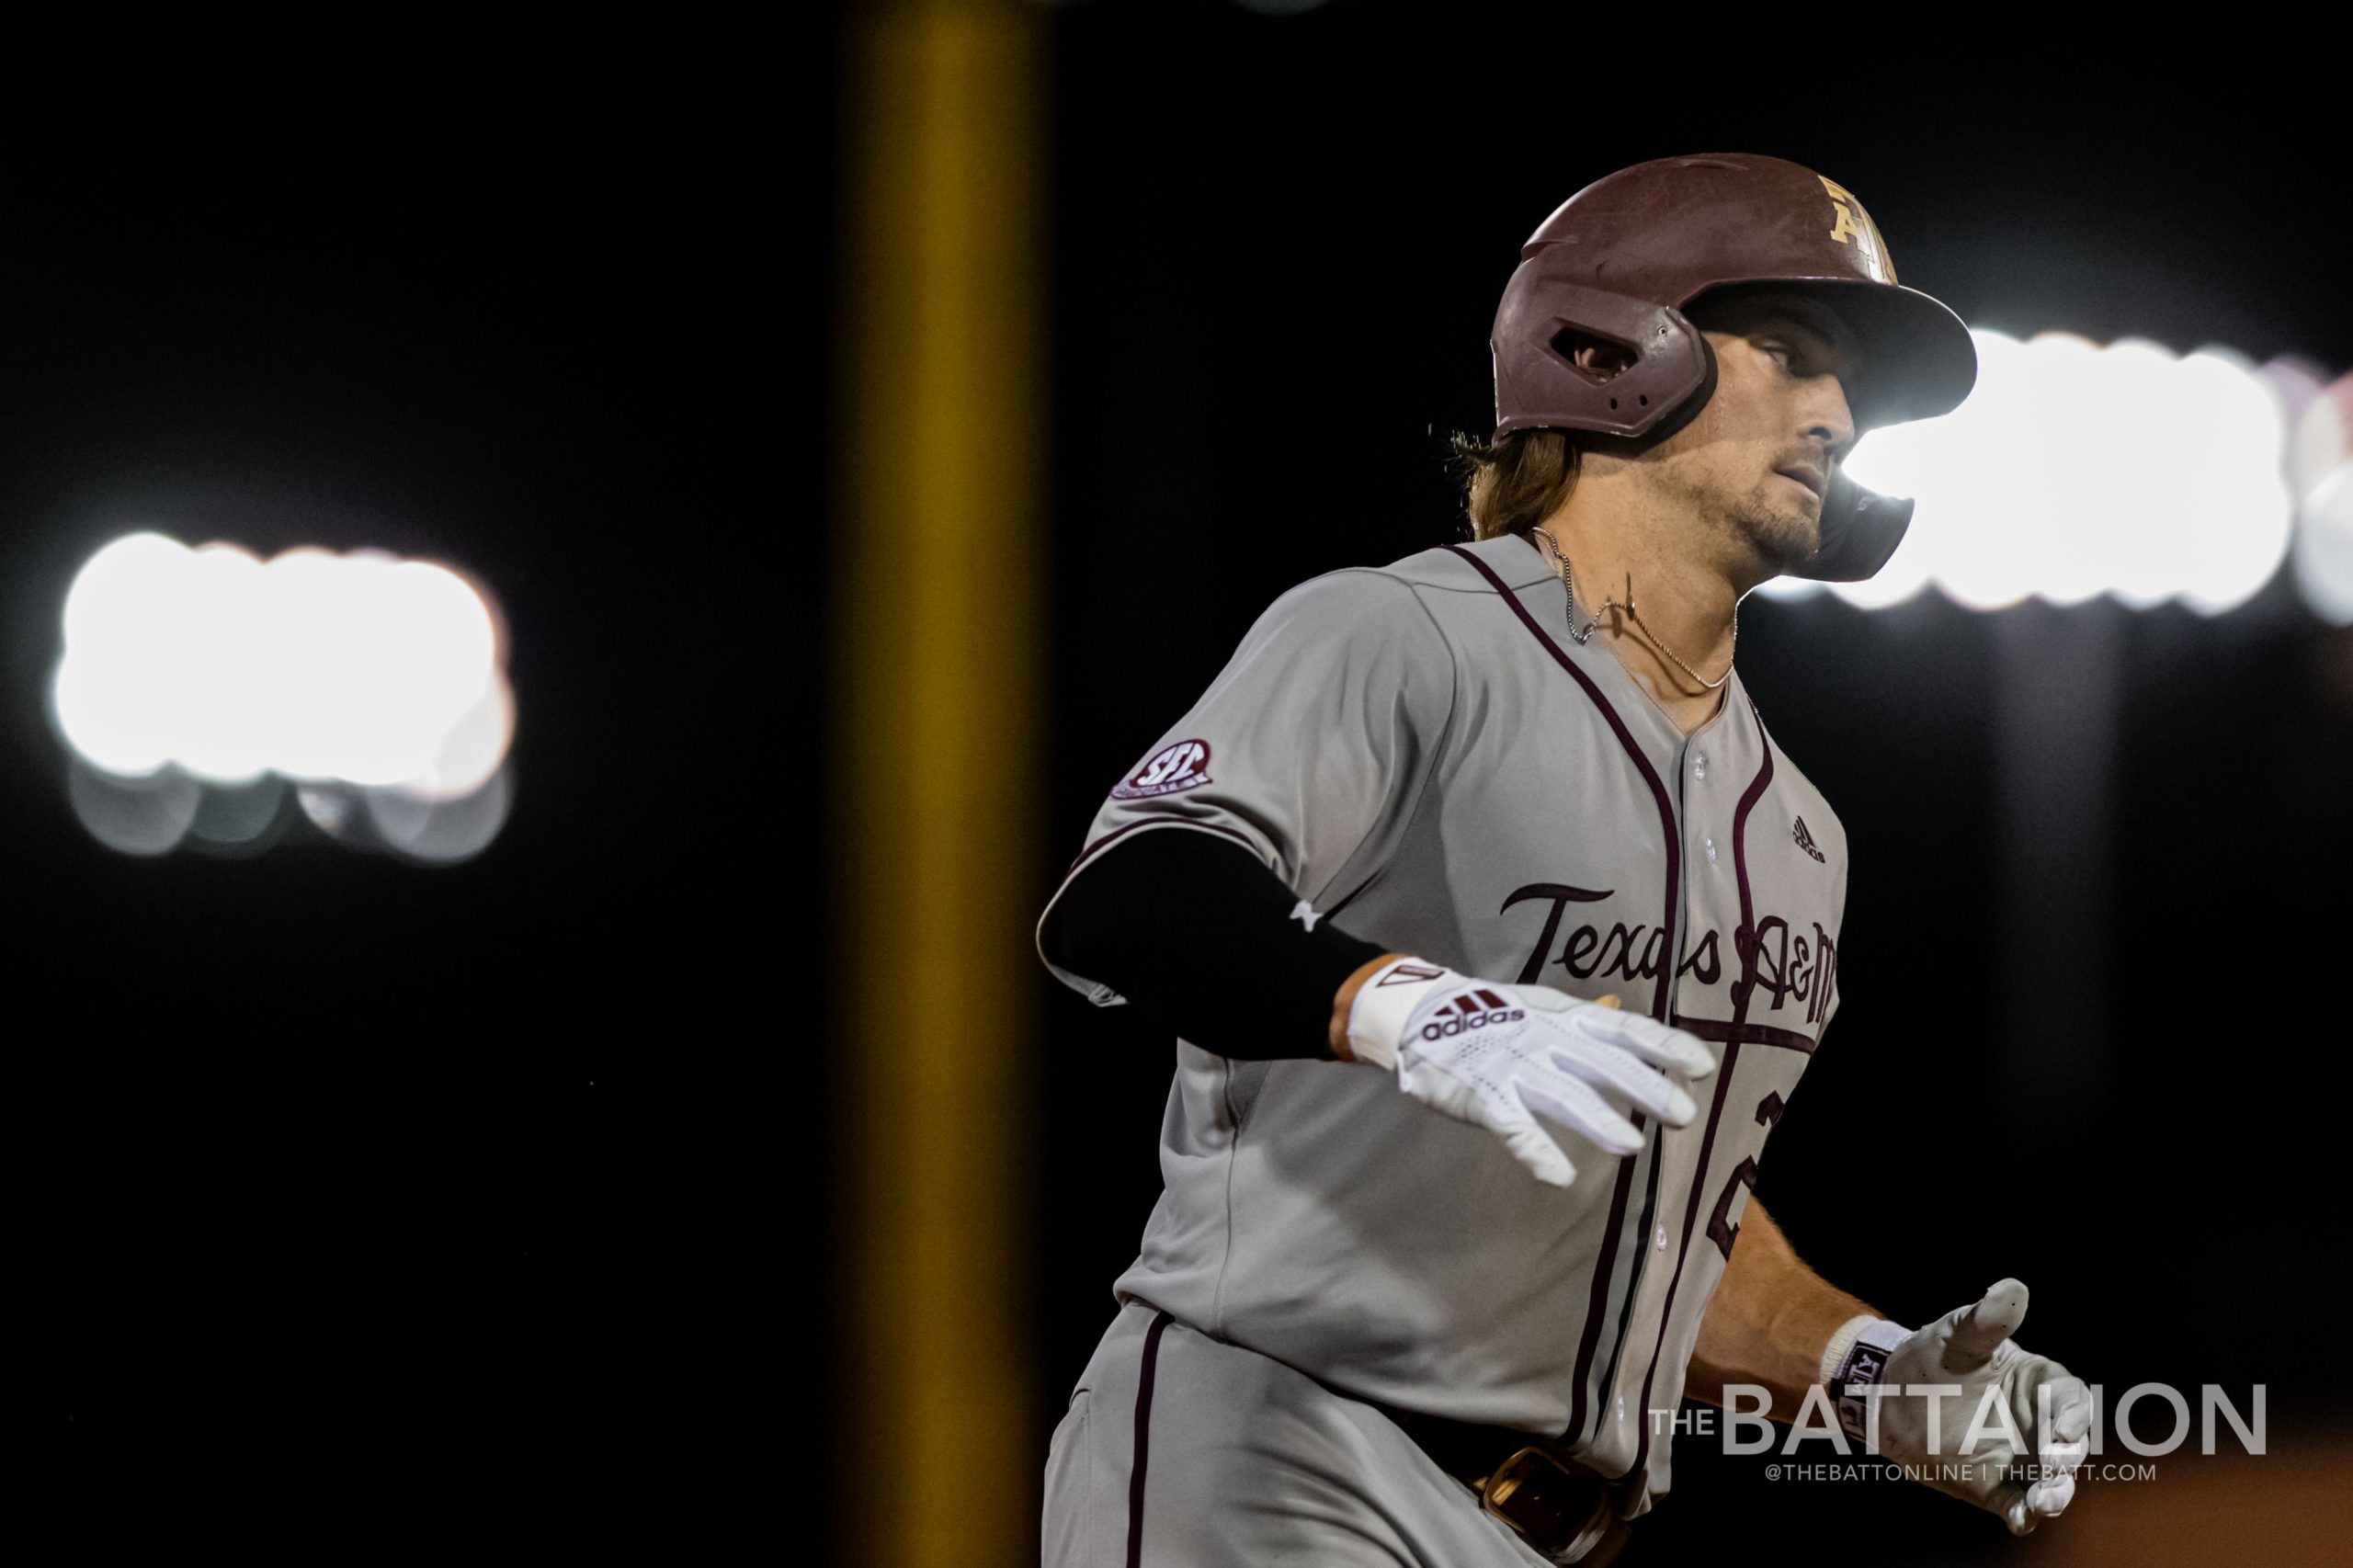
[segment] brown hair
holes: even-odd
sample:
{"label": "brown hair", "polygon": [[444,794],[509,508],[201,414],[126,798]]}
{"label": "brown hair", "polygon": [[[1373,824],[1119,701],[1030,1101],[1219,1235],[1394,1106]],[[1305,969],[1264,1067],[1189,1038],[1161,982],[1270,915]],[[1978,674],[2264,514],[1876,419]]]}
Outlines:
{"label": "brown hair", "polygon": [[1451,467],[1464,484],[1464,508],[1475,540],[1487,540],[1509,534],[1524,536],[1563,504],[1578,474],[1578,449],[1564,430],[1536,428],[1510,432],[1490,442],[1459,433],[1451,437]]}

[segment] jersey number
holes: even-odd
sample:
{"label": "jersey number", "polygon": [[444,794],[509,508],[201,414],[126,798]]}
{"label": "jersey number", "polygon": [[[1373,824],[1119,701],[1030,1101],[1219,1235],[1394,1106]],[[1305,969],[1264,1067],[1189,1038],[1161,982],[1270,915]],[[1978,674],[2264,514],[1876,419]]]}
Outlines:
{"label": "jersey number", "polygon": [[[1730,1216],[1737,1191],[1744,1187],[1753,1192],[1758,1170],[1756,1157],[1745,1157],[1733,1171],[1724,1185],[1708,1223],[1707,1233],[1728,1263],[1739,1230],[1738,1224]],[[1768,1127],[1778,1122],[1786,1103],[1777,1091],[1768,1093],[1756,1108],[1755,1118],[1758,1125]]]}

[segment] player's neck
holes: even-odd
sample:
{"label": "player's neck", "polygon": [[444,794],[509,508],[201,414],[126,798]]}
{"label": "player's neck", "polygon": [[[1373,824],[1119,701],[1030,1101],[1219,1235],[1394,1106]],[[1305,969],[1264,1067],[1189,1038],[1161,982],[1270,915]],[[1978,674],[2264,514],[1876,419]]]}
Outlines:
{"label": "player's neck", "polygon": [[[1610,512],[1603,496],[1582,507],[1572,501],[1544,525],[1574,569],[1580,620],[1599,615],[1596,646],[1605,646],[1687,734],[1708,722],[1719,710],[1723,692],[1702,684],[1723,676],[1733,659],[1739,588],[1678,528],[1679,518],[1646,516],[1646,509],[1630,506]],[[1629,586],[1641,626],[1619,609],[1601,610],[1604,601],[1627,601]]]}

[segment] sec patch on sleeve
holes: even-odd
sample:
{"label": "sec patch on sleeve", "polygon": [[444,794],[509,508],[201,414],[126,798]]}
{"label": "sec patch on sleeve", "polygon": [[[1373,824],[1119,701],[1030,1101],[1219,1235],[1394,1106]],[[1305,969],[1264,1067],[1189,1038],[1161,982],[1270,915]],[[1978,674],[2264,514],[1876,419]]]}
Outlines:
{"label": "sec patch on sleeve", "polygon": [[1127,800],[1165,795],[1212,782],[1207,770],[1211,754],[1209,744],[1197,738],[1176,742],[1155,754],[1111,791],[1112,799]]}

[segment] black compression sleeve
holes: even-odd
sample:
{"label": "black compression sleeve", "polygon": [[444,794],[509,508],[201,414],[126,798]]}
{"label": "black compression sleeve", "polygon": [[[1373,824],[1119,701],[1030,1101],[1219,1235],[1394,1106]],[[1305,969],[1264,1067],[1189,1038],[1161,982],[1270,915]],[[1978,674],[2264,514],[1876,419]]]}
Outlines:
{"label": "black compression sleeve", "polygon": [[1317,919],[1313,929],[1291,915],[1300,897],[1245,847],[1213,834],[1186,828],[1156,828],[1135,834],[1079,872],[1063,891],[1041,930],[1041,949],[1060,967],[1105,983],[1203,1049],[1236,1059],[1329,1058],[1328,1032],[1335,994],[1351,973],[1386,950]]}

